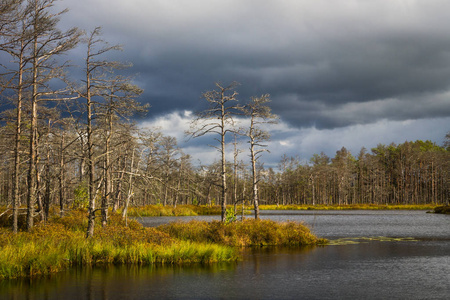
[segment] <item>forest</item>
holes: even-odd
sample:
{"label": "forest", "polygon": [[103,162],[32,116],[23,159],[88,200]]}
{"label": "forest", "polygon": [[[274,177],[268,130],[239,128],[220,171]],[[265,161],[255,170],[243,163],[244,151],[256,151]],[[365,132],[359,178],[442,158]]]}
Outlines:
{"label": "forest", "polygon": [[[87,235],[92,237],[94,220],[98,216],[106,225],[109,212],[120,212],[125,216],[130,207],[151,205],[176,206],[181,204],[204,205],[222,205],[222,219],[227,205],[240,204],[253,205],[256,212],[259,204],[290,205],[294,204],[323,205],[375,204],[382,205],[415,204],[449,204],[450,132],[444,145],[438,145],[430,141],[406,141],[401,144],[380,145],[369,150],[362,148],[355,157],[344,147],[337,150],[333,158],[322,153],[316,154],[306,162],[295,157],[281,156],[277,169],[265,168],[259,159],[266,150],[264,143],[269,137],[270,126],[277,118],[270,112],[269,95],[252,98],[248,104],[237,101],[234,83],[228,86],[216,85],[216,89],[202,95],[211,107],[199,113],[187,134],[194,138],[205,135],[211,136],[212,143],[217,140],[218,160],[210,165],[195,165],[177,144],[175,137],[163,135],[158,129],[139,128],[135,117],[151,108],[138,102],[142,90],[128,74],[131,66],[125,63],[107,60],[108,54],[121,49],[119,45],[111,45],[102,39],[100,27],[86,33],[76,27],[63,32],[58,26],[58,21],[65,13],[52,11],[53,0],[8,0],[2,2],[0,22],[1,93],[0,154],[0,204],[6,207],[11,217],[11,225],[14,231],[18,230],[17,220],[19,215],[26,214],[28,230],[33,227],[35,218],[47,219],[52,207],[56,207],[61,216],[71,209],[86,208],[89,221]],[[232,135],[238,136],[235,143],[249,144],[249,161],[240,161],[234,145],[234,161],[225,161],[225,152],[233,148]],[[84,61],[70,62],[65,60],[72,49],[84,49]],[[246,119],[250,125],[245,129],[233,127],[234,120]]]}

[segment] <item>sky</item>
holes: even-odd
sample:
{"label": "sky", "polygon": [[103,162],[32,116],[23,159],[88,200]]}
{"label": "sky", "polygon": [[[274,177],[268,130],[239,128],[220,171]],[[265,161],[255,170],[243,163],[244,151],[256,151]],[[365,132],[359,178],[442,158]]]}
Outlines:
{"label": "sky", "polygon": [[[214,89],[214,82],[226,84],[236,81],[241,84],[237,88],[239,101],[246,102],[252,96],[270,94],[272,111],[279,116],[279,124],[268,127],[272,136],[263,160],[267,166],[276,166],[284,154],[308,161],[314,153],[323,152],[331,157],[344,145],[355,157],[363,146],[369,149],[379,144],[402,143],[406,141],[430,140],[442,146],[446,134],[450,129],[450,0],[239,0],[63,0],[56,3],[56,7],[70,9],[61,19],[61,28],[76,26],[89,32],[99,25],[103,30],[103,38],[112,44],[122,44],[125,51],[113,54],[110,58],[132,63],[133,67],[128,71],[137,74],[134,81],[145,90],[139,101],[152,105],[147,116],[136,121],[143,127],[156,126],[165,134],[175,136],[181,147],[197,161],[210,164],[218,156],[205,143],[213,143],[212,139],[188,140],[184,134],[195,111],[205,109],[206,101],[200,97],[206,91]],[[75,50],[72,57],[83,56],[82,50]]]}

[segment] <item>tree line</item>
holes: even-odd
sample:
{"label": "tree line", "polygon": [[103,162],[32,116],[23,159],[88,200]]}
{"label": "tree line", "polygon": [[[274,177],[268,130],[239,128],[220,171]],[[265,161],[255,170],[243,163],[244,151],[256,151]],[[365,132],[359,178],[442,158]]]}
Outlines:
{"label": "tree line", "polygon": [[[31,229],[36,219],[47,220],[51,207],[57,207],[61,216],[69,209],[85,207],[88,211],[87,238],[94,234],[94,218],[101,218],[103,226],[107,224],[109,211],[120,211],[125,218],[129,206],[155,204],[168,205],[189,204],[222,205],[222,221],[226,216],[227,205],[248,204],[254,206],[255,218],[259,218],[259,204],[349,204],[362,203],[393,204],[446,203],[449,197],[449,145],[440,146],[428,141],[406,142],[400,145],[380,145],[369,152],[363,148],[355,159],[344,147],[332,159],[321,153],[313,156],[308,163],[300,163],[299,159],[283,156],[277,170],[265,169],[259,158],[267,149],[265,143],[270,137],[267,127],[276,122],[276,116],[270,112],[270,95],[255,96],[245,102],[238,101],[237,84],[223,85],[217,82],[214,89],[202,95],[210,106],[196,115],[187,134],[192,137],[212,136],[219,159],[214,164],[194,166],[189,155],[185,154],[174,137],[164,135],[156,129],[141,129],[134,123],[133,116],[147,111],[148,107],[137,100],[143,91],[133,83],[133,78],[122,74],[131,65],[107,59],[109,53],[121,49],[120,45],[111,45],[102,39],[100,27],[86,33],[76,27],[62,32],[57,25],[65,11],[54,13],[54,0],[4,0],[0,9],[0,56],[2,60],[0,82],[1,101],[0,154],[2,158],[0,172],[0,202],[8,208],[5,213],[10,214],[12,230],[17,233],[19,216],[26,215],[26,229]],[[81,62],[64,61],[72,49],[83,50],[84,56]],[[239,143],[247,143],[249,159],[244,162],[240,158]],[[226,154],[228,148],[234,148],[234,161],[226,161]],[[72,78],[69,73],[83,74]]]}
{"label": "tree line", "polygon": [[264,194],[269,203],[274,204],[344,205],[355,204],[397,205],[402,204],[448,204],[449,198],[449,177],[450,163],[449,148],[450,134],[447,134],[447,145],[439,146],[430,141],[417,141],[386,145],[380,144],[369,152],[363,147],[355,158],[344,146],[337,151],[335,156],[331,158],[324,154],[315,154],[308,163],[301,164],[297,159],[284,156],[279,165],[281,172],[277,173],[270,170],[266,174],[264,185]]}

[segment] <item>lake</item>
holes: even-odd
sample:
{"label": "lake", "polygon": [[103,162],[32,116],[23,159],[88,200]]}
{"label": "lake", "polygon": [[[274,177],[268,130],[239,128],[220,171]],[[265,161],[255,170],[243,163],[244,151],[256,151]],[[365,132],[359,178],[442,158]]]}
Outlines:
{"label": "lake", "polygon": [[[0,282],[0,299],[7,299],[450,299],[450,215],[428,214],[424,211],[262,211],[261,217],[281,221],[291,220],[305,222],[316,235],[335,241],[333,245],[322,247],[246,249],[243,254],[243,260],[235,263],[165,267],[111,267],[88,269],[74,269],[46,278]],[[144,218],[140,221],[148,227],[175,220],[189,220],[193,218],[206,220],[219,219],[218,215],[194,217],[162,217]]]}

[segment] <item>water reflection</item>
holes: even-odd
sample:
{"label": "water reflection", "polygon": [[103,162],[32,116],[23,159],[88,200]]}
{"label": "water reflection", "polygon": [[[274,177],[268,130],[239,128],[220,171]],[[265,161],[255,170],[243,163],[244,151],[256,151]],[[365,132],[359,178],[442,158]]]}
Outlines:
{"label": "water reflection", "polygon": [[159,267],[145,267],[129,266],[88,269],[75,269],[48,278],[23,281],[1,282],[0,298],[5,299],[205,299],[368,299],[446,299],[449,291],[448,284],[450,269],[450,243],[441,241],[427,242],[385,242],[373,241],[365,244],[294,249],[290,248],[274,248],[250,249],[243,254],[243,261],[237,263],[202,265]]}
{"label": "water reflection", "polygon": [[[296,221],[303,222],[310,227],[316,235],[329,239],[335,239],[347,237],[372,237],[376,236],[395,237],[412,237],[422,239],[428,239],[432,238],[443,239],[450,239],[450,219],[447,215],[429,214],[421,210],[410,211],[406,210],[388,210],[384,211],[374,210],[373,211],[367,210],[329,211],[324,210],[294,211],[261,211],[261,218],[277,221]],[[146,226],[157,226],[165,223],[177,221],[188,221],[193,219],[210,221],[213,220],[219,220],[220,216],[196,216],[194,217],[146,217],[138,219]]]}

